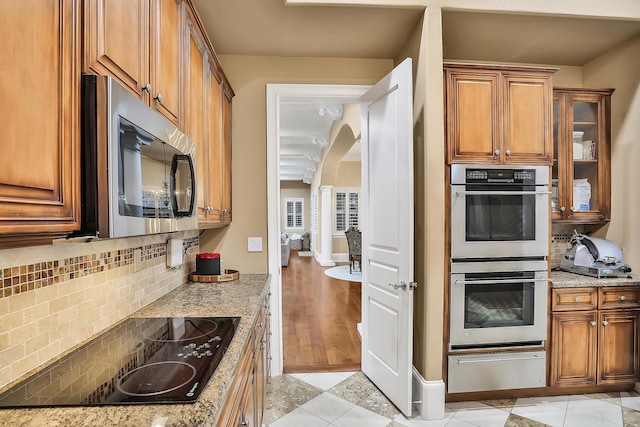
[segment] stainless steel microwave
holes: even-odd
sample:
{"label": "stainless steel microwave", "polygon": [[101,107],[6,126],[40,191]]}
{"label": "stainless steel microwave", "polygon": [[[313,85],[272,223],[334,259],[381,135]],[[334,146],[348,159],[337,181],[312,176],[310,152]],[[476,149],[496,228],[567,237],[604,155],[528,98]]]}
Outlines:
{"label": "stainless steel microwave", "polygon": [[82,187],[81,230],[74,235],[107,238],[114,238],[180,231],[198,228],[195,156],[196,144],[175,126],[111,78],[106,76],[82,75],[81,165]]}

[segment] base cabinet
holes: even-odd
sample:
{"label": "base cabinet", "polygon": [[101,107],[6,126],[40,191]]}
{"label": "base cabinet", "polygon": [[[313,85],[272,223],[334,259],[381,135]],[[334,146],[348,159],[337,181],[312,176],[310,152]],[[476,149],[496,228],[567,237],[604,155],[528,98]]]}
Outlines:
{"label": "base cabinet", "polygon": [[[612,385],[637,381],[639,377],[638,325],[640,314],[636,288],[621,288],[579,289],[552,289],[552,326],[550,386],[555,387],[600,385]],[[585,310],[589,305],[583,297],[590,293],[597,297],[597,310]],[[572,307],[570,301],[576,303]]]}
{"label": "base cabinet", "polygon": [[247,344],[239,363],[236,375],[230,388],[230,393],[222,410],[217,427],[245,427],[262,426],[266,386],[269,369],[270,331],[269,323],[270,319],[270,294],[265,297],[262,303],[259,315],[253,328],[250,340]]}

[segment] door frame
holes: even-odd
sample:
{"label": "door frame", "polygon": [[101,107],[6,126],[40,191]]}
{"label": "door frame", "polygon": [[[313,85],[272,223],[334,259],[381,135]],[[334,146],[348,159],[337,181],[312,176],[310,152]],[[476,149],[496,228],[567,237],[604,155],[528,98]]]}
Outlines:
{"label": "door frame", "polygon": [[360,104],[362,96],[372,85],[294,84],[266,84],[267,155],[267,227],[268,268],[271,279],[271,328],[273,332],[271,350],[272,362],[270,376],[282,375],[283,365],[282,305],[282,285],[280,243],[280,199],[279,162],[280,149],[279,138],[279,105],[282,100],[301,98],[326,99],[330,103],[340,103]]}

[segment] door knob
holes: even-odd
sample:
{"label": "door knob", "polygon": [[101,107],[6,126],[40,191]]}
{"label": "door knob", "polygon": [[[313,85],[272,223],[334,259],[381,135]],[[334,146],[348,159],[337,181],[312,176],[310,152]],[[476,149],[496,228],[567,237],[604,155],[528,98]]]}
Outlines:
{"label": "door knob", "polygon": [[399,284],[387,284],[390,286],[394,289],[396,290],[401,289],[406,290],[408,286],[410,291],[414,289],[418,286],[417,282],[411,282],[407,283],[403,281]]}

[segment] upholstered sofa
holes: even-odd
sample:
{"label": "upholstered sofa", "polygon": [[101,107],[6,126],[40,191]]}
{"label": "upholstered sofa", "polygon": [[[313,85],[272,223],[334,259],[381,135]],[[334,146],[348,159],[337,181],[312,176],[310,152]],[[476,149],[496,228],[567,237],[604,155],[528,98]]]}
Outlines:
{"label": "upholstered sofa", "polygon": [[282,232],[281,237],[281,262],[283,267],[289,266],[288,265],[288,264],[290,256],[291,247],[290,240],[287,234]]}

